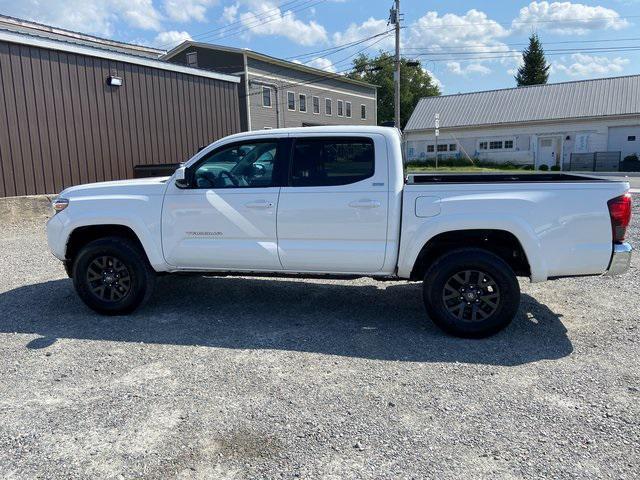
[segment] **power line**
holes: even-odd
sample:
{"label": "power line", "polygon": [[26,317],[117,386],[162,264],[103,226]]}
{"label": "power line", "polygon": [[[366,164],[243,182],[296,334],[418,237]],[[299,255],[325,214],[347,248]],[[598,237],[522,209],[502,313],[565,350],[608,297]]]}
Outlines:
{"label": "power line", "polygon": [[[640,15],[631,15],[627,16],[606,16],[593,18],[583,19],[557,20],[546,20],[524,21],[520,21],[514,20],[510,22],[500,22],[496,21],[480,22],[459,23],[455,24],[428,25],[423,28],[425,29],[448,28],[455,28],[472,26],[495,25],[506,26],[515,24],[522,25],[546,23],[565,24],[577,23],[582,22],[586,23],[591,22],[597,22],[605,20],[616,20],[636,18],[640,18]],[[416,26],[411,27],[416,29]]]}
{"label": "power line", "polygon": [[[354,47],[367,41],[374,38],[384,35],[388,34],[394,30],[390,29],[368,37],[352,41],[348,43],[337,45],[333,47],[328,48],[295,56],[285,57],[285,59],[298,59],[318,55],[330,56],[338,52],[349,48]],[[334,50],[336,50],[330,53],[325,53]]]}
{"label": "power line", "polygon": [[[629,38],[610,39],[588,40],[577,40],[555,41],[545,41],[544,45],[560,44],[589,43],[597,43],[629,41],[636,41],[640,40],[640,37],[633,37]],[[501,45],[514,46],[528,46],[529,42],[516,42],[512,43],[501,43]],[[425,51],[430,49],[425,47],[404,47],[403,51],[415,50],[416,51]],[[463,45],[462,48],[487,48],[487,45]],[[459,47],[443,47],[436,51],[447,51],[447,49],[456,48]]]}
{"label": "power line", "polygon": [[[523,54],[514,51],[510,54],[506,53],[501,55],[492,56],[490,55],[486,56],[468,57],[461,58],[459,57],[427,59],[427,61],[433,62],[452,61],[467,61],[480,60],[499,59],[518,58]],[[640,51],[640,46],[636,47],[630,47],[622,49],[617,48],[613,48],[605,50],[584,49],[567,51],[546,53],[544,54],[551,56],[565,55],[568,53],[608,53],[628,51]],[[427,56],[430,54],[419,54],[415,57],[422,57]]]}
{"label": "power line", "polygon": [[[555,49],[545,49],[545,54],[558,53],[568,53],[586,51],[594,52],[601,51],[605,52],[634,50],[635,49],[640,48],[640,45],[632,45],[628,46],[608,47],[573,48]],[[439,52],[441,51],[423,52],[414,56],[422,56],[427,55],[431,56],[454,55],[470,55],[493,54],[500,54],[500,53],[521,55],[523,53],[513,50],[503,50],[467,51],[458,51],[460,52],[451,51]]]}

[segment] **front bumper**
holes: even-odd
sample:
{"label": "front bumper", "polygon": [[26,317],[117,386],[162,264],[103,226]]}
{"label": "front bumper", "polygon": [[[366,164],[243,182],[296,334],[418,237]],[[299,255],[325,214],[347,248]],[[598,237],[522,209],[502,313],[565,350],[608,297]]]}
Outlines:
{"label": "front bumper", "polygon": [[631,261],[633,247],[627,242],[619,244],[614,244],[613,248],[613,252],[609,266],[605,275],[613,276],[623,274],[629,269]]}

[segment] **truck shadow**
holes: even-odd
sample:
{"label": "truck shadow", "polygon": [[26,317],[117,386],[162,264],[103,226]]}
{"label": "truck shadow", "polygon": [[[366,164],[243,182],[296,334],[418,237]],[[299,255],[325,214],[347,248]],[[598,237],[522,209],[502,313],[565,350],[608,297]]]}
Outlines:
{"label": "truck shadow", "polygon": [[527,295],[523,295],[521,308],[514,322],[503,332],[484,340],[464,340],[445,335],[427,319],[421,300],[421,285],[413,283],[374,283],[362,280],[338,283],[310,283],[300,280],[227,277],[171,277],[159,277],[156,291],[148,305],[128,317],[103,317],[92,312],[76,297],[70,279],[56,280],[22,287],[0,294],[0,332],[34,334],[40,336],[26,344],[27,348],[46,348],[62,338],[183,345],[196,345],[237,349],[268,349],[307,352],[371,359],[416,362],[459,362],[508,366],[567,356],[574,350],[559,316]]}

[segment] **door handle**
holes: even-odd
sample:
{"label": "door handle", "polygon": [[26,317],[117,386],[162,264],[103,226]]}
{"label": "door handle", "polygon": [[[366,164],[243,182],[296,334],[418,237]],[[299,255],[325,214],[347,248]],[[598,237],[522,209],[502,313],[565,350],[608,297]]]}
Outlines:
{"label": "door handle", "polygon": [[357,208],[366,209],[377,208],[381,206],[381,203],[378,201],[367,199],[361,199],[363,200],[353,201],[349,203],[349,206],[353,208]]}
{"label": "door handle", "polygon": [[249,202],[245,204],[246,209],[247,208],[258,209],[268,209],[273,207],[275,203],[264,200],[259,200],[257,201]]}

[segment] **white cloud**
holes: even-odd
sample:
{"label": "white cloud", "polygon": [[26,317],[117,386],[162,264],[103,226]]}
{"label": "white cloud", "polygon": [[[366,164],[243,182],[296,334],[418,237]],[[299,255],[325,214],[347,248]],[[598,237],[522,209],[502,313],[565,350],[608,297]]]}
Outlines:
{"label": "white cloud", "polygon": [[563,2],[534,1],[521,9],[519,15],[512,23],[513,31],[529,31],[533,28],[540,30],[545,29],[554,33],[570,35],[583,35],[595,30],[604,30],[608,29],[619,30],[629,26],[629,22],[621,17],[615,10],[599,6],[590,6],[579,3]]}
{"label": "white cloud", "polygon": [[115,23],[119,20],[132,27],[151,30],[160,30],[161,15],[155,8],[150,0],[49,0],[45,2],[38,0],[24,0],[20,1],[6,0],[0,0],[0,9],[2,13],[84,33],[91,33],[104,36],[112,36],[115,30]]}
{"label": "white cloud", "polygon": [[[387,20],[377,19],[372,17],[359,24],[351,23],[344,32],[337,32],[333,34],[333,40],[334,44],[339,45],[354,42],[389,30],[391,27],[387,25]],[[382,41],[375,44],[375,48],[391,48],[394,44],[394,40],[392,36],[388,36]],[[362,47],[368,44],[366,42],[358,48],[364,48]]]}
{"label": "white cloud", "polygon": [[305,65],[323,70],[330,73],[335,73],[336,69],[331,60],[323,57],[319,57],[305,63]]}
{"label": "white cloud", "polygon": [[180,22],[187,22],[191,20],[194,20],[202,22],[206,20],[206,9],[217,2],[217,0],[164,0],[164,9],[168,17],[173,20]]}
{"label": "white cloud", "polygon": [[283,36],[300,45],[308,46],[326,42],[327,40],[327,33],[325,27],[313,20],[305,22],[297,18],[291,10],[283,11],[270,1],[250,0],[250,11],[245,12],[240,14],[240,19],[242,23],[246,28],[251,28],[246,33],[253,35],[264,35]]}
{"label": "white cloud", "polygon": [[164,49],[170,49],[181,43],[186,40],[191,40],[192,38],[188,32],[184,31],[163,31],[156,36],[154,40],[154,45]]}
{"label": "white cloud", "polygon": [[567,75],[573,77],[590,77],[600,75],[618,74],[623,72],[625,67],[630,63],[629,59],[620,57],[610,58],[603,56],[595,56],[579,53],[571,55],[570,60],[566,59],[562,59],[552,64],[552,71],[565,73]]}
{"label": "white cloud", "polygon": [[428,69],[422,69],[431,77],[433,84],[434,84],[439,87],[442,92],[444,89],[444,85],[442,81],[431,71]]}
{"label": "white cloud", "polygon": [[489,56],[494,55],[496,51],[504,52],[510,50],[501,39],[509,35],[509,31],[490,18],[483,12],[473,9],[468,11],[465,15],[445,14],[441,16],[436,12],[428,12],[410,26],[405,45],[411,48],[422,48],[427,49],[431,52],[463,51],[494,52],[474,55],[479,56],[485,55]]}
{"label": "white cloud", "polygon": [[222,16],[222,20],[227,23],[231,23],[235,21],[237,17],[238,11],[240,6],[238,2],[234,4],[230,5],[224,7]]}
{"label": "white cloud", "polygon": [[446,66],[449,72],[453,73],[453,74],[466,76],[471,75],[487,75],[493,71],[488,67],[479,63],[472,63],[462,67],[461,62],[451,61],[446,63]]}

